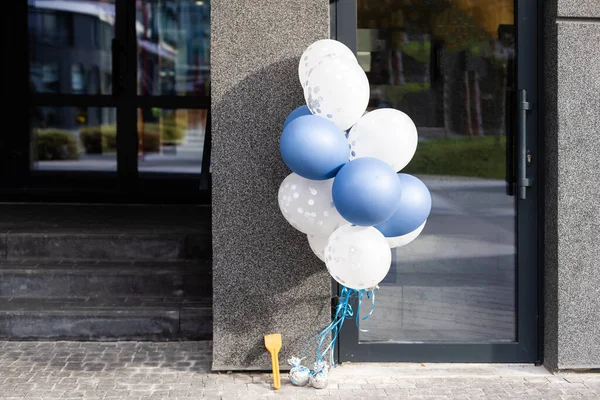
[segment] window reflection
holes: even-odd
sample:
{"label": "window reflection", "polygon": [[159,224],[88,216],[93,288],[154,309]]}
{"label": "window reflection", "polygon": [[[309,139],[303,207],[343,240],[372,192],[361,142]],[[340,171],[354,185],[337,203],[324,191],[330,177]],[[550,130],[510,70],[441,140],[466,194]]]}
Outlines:
{"label": "window reflection", "polygon": [[[30,139],[33,168],[44,170],[93,170],[116,171],[116,135],[139,135],[139,168],[140,172],[200,173],[208,110],[186,109],[165,109],[150,107],[139,109],[137,132],[117,132],[115,108],[90,107],[83,104],[76,107],[32,106]],[[29,0],[28,6],[29,57],[30,63],[30,89],[32,93],[112,95],[112,41],[115,37],[116,8],[114,0]],[[137,54],[137,64],[122,66],[126,68],[137,68],[137,95],[149,95],[208,96],[210,89],[210,0],[124,0],[137,10],[129,22],[135,25],[136,39],[125,52]],[[117,38],[126,45],[124,38]]]}
{"label": "window reflection", "polygon": [[505,94],[509,81],[507,77],[514,54],[514,45],[512,35],[514,12],[513,1],[437,0],[425,1],[403,0],[389,0],[377,2],[368,0],[358,0],[358,58],[372,85],[370,108],[391,107],[401,109],[411,116],[418,127],[436,129],[422,130],[422,134],[440,137],[452,137],[456,135],[480,136],[493,134],[498,135],[504,133]]}
{"label": "window reflection", "polygon": [[173,1],[165,0],[137,0],[136,5],[136,30],[138,37],[138,95],[209,95],[210,69],[209,47],[210,43],[210,1],[184,0]]}
{"label": "window reflection", "polygon": [[99,87],[102,92],[93,94],[111,94],[112,66],[111,41],[114,35],[115,8],[114,1],[37,0],[29,2],[28,15],[30,74],[30,78],[36,92],[79,94],[86,94],[86,76],[91,73],[103,77],[103,82]]}
{"label": "window reflection", "polygon": [[116,110],[112,108],[80,107],[47,107],[34,107],[30,122],[32,130],[31,160],[33,169],[47,171],[116,171],[117,167],[116,156],[116,129],[114,124],[116,120]]}
{"label": "window reflection", "polygon": [[[116,17],[114,0],[81,1],[73,0],[30,0],[28,15],[29,47],[30,63],[32,67],[30,77],[37,92],[67,93],[78,94],[85,93],[86,89],[79,84],[80,77],[85,77],[92,71],[100,77],[100,94],[112,94],[112,42]],[[210,94],[210,0],[136,0],[136,16],[137,50],[129,49],[137,52],[137,92],[141,95],[185,95],[206,96]]]}
{"label": "window reflection", "polygon": [[36,39],[36,42],[54,46],[71,46],[73,43],[73,14],[51,6],[52,1],[37,1],[34,7],[30,7],[28,15],[28,23],[30,36]]}
{"label": "window reflection", "polygon": [[511,99],[514,95],[514,6],[511,0],[357,0],[357,57],[371,84],[370,110],[391,106],[407,113],[416,124],[419,132],[419,143],[415,156],[402,172],[416,175],[428,186],[433,198],[432,212],[419,238],[405,247],[394,249],[392,266],[377,295],[377,311],[361,324],[360,341],[512,341],[516,338],[515,279],[515,198],[506,195],[507,138],[512,132]]}
{"label": "window reflection", "polygon": [[138,170],[143,173],[164,173],[197,174],[201,172],[206,127],[208,111],[203,109],[175,109],[151,108],[151,109],[138,109],[138,121],[137,125],[139,157]]}

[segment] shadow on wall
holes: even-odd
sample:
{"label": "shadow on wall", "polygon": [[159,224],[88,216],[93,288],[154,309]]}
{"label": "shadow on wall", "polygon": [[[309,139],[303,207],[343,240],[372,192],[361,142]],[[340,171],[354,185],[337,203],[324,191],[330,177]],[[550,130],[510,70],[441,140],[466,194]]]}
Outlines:
{"label": "shadow on wall", "polygon": [[[279,149],[279,140],[284,120],[291,110],[305,103],[297,76],[298,58],[291,58],[270,65],[248,76],[222,95],[213,93],[212,179],[213,227],[214,337],[213,369],[270,369],[270,359],[264,345],[263,334],[282,332],[283,348],[280,354],[281,368],[286,369],[286,360],[291,356],[299,356],[310,340],[331,321],[330,306],[331,280],[325,266],[311,251],[306,236],[289,225],[279,210],[277,196],[280,183],[291,172],[282,161]],[[315,347],[311,345],[306,354],[315,354]]]}

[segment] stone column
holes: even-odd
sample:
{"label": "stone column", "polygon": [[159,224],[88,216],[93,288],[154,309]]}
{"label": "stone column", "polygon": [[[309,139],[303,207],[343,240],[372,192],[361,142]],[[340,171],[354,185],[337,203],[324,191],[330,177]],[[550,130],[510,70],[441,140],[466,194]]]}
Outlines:
{"label": "stone column", "polygon": [[282,162],[279,151],[279,138],[286,115],[304,102],[297,74],[299,58],[305,48],[314,41],[329,37],[329,6],[327,0],[211,0],[212,150],[213,300],[214,326],[213,370],[270,369],[270,359],[264,345],[263,334],[278,332],[284,336],[280,364],[285,369],[289,355],[299,355],[308,340],[331,320],[330,299],[331,280],[323,264],[310,250],[306,236],[293,229],[282,216],[277,203],[278,186],[290,172]]}
{"label": "stone column", "polygon": [[596,0],[545,0],[545,127],[543,133],[546,157],[545,174],[545,348],[545,364],[550,370],[600,368],[600,2]]}

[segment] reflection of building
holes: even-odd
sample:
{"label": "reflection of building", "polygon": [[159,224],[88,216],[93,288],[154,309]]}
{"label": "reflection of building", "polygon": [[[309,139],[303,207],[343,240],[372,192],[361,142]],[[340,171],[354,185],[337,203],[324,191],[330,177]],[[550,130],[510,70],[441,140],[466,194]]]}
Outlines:
{"label": "reflection of building", "polygon": [[[99,95],[112,95],[113,66],[112,53],[112,40],[115,36],[115,4],[107,2],[32,0],[29,4],[30,79],[38,93],[57,93]],[[204,7],[193,1],[140,1],[136,3],[136,28],[138,51],[138,95],[208,95],[210,74],[209,43],[210,34],[209,17],[209,1]],[[46,107],[42,110],[44,126],[72,130],[81,125],[115,124],[116,116],[114,109],[87,108],[83,109]],[[152,112],[144,115],[146,121],[153,119]]]}
{"label": "reflection of building", "polygon": [[138,1],[136,30],[138,38],[138,94],[156,94],[167,95],[172,94],[205,95],[209,94],[209,46],[210,34],[209,7],[198,6],[196,2],[188,1]]}
{"label": "reflection of building", "polygon": [[[63,93],[96,95],[101,94],[110,94],[112,90],[112,69],[111,40],[113,36],[115,5],[104,3],[44,0],[30,1],[28,16],[29,27],[30,77],[37,93]],[[63,108],[45,107],[42,112],[44,125],[65,129],[74,129],[79,125],[94,125],[103,123],[114,123],[116,116],[113,109],[90,109],[77,112],[75,108]]]}
{"label": "reflection of building", "polygon": [[[155,0],[147,1],[137,0],[136,5],[136,32],[138,49],[137,66],[137,95],[174,95],[201,96],[210,94],[210,60],[209,56],[210,36],[210,25],[209,2],[183,1],[169,0],[163,1]],[[203,148],[205,123],[203,110],[163,110],[160,114],[150,107],[139,109],[139,120],[145,123],[158,123],[164,119],[179,120],[189,128],[181,150],[201,153]],[[143,149],[144,131],[140,135],[140,149]]]}

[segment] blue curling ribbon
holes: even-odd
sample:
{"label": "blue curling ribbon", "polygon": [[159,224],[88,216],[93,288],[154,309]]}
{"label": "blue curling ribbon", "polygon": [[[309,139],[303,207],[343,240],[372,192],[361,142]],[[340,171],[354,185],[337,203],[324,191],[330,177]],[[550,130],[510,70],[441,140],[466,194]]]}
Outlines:
{"label": "blue curling ribbon", "polygon": [[[345,320],[355,316],[356,324],[362,332],[368,332],[369,330],[360,329],[359,324],[360,320],[365,320],[371,316],[374,310],[375,304],[375,292],[376,288],[356,290],[343,286],[339,298],[334,317],[331,323],[317,335],[314,339],[319,341],[317,355],[317,362],[322,361],[330,350],[331,361],[331,365],[335,366],[333,350],[337,341],[338,336],[343,326]],[[371,300],[371,311],[365,316],[360,318],[360,312],[364,296]],[[358,301],[356,316],[350,303],[351,299],[357,299]],[[326,347],[322,351],[325,341],[329,333],[333,334],[331,340]]]}
{"label": "blue curling ribbon", "polygon": [[364,295],[371,299],[371,309],[369,313],[364,317],[360,320],[365,320],[369,318],[372,314],[374,310],[375,304],[375,289],[368,290],[370,291],[362,290],[360,291],[358,304],[357,311],[357,315],[356,322],[357,326],[361,332],[368,332],[371,330],[365,329],[361,329],[359,325],[359,319],[361,311],[362,300]]}

